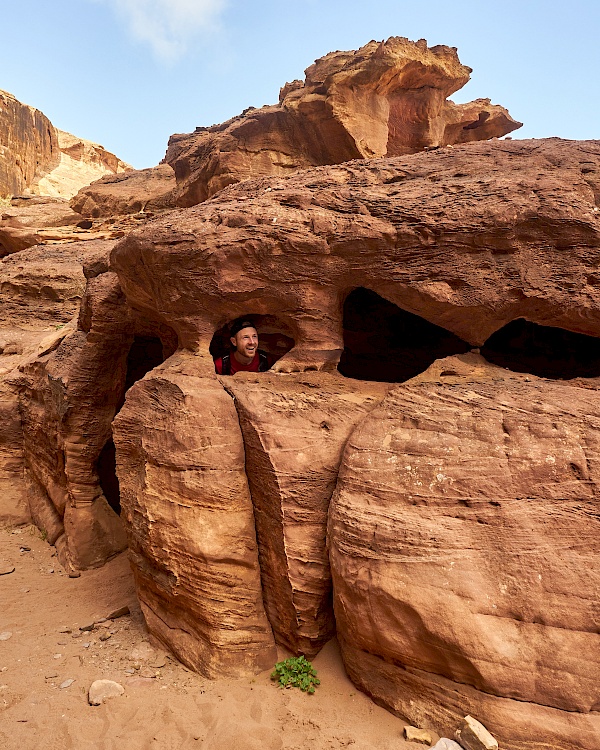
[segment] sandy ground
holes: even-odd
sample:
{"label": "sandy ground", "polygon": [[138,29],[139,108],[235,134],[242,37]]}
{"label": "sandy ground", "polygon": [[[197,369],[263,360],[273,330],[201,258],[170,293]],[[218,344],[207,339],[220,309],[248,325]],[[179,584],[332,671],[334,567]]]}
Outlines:
{"label": "sandy ground", "polygon": [[[19,529],[0,529],[0,569],[15,566],[14,572],[0,575],[0,747],[4,750],[114,750],[179,749],[228,750],[334,750],[345,747],[360,750],[397,750],[420,747],[402,740],[404,722],[379,707],[353,686],[344,673],[336,642],[330,642],[313,662],[321,682],[314,696],[274,686],[267,672],[250,679],[208,681],[193,673],[152,646],[137,603],[126,553],[99,570],[83,573],[80,578],[69,579],[53,555],[55,549],[42,540],[37,529],[28,527]],[[113,679],[125,687],[125,693],[96,708],[89,705],[86,692],[95,679]],[[79,628],[100,619],[123,605],[129,605],[131,614],[95,626],[91,632]]]}

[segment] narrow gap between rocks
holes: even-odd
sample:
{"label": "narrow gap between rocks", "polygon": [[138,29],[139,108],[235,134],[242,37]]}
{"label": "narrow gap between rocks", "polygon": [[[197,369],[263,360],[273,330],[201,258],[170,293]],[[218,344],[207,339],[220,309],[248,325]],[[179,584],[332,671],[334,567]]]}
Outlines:
{"label": "narrow gap between rocks", "polygon": [[481,353],[490,363],[515,371],[552,379],[564,379],[600,377],[600,338],[578,333],[574,333],[557,327],[539,325],[520,318],[509,323],[492,335],[481,349]]}
{"label": "narrow gap between rocks", "polygon": [[[123,394],[117,406],[116,413],[120,411],[124,403],[126,391],[147,373],[162,363],[171,352],[166,352],[160,337],[141,335],[135,336],[127,357],[127,367]],[[104,495],[111,508],[119,515],[121,510],[119,482],[116,472],[116,451],[112,435],[104,445],[97,460],[96,468],[101,488]]]}
{"label": "narrow gap between rocks", "polygon": [[337,370],[346,377],[355,379],[384,382],[404,382],[425,371],[435,360],[452,355],[468,352],[472,346],[445,329],[429,322],[419,316],[406,311],[367,288],[359,287],[350,293],[344,302],[343,323],[344,349]]}

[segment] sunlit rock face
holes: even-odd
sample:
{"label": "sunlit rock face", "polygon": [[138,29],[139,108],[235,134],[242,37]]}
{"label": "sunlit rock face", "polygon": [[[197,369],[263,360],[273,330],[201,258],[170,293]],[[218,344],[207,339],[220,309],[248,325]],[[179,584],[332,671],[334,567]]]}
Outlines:
{"label": "sunlit rock face", "polygon": [[263,175],[289,176],[293,171],[319,165],[335,164],[355,159],[408,154],[436,147],[503,136],[521,126],[504,108],[484,98],[458,106],[447,98],[467,83],[472,69],[461,64],[455,48],[443,46],[428,47],[425,39],[414,43],[403,37],[392,37],[384,42],[371,42],[356,51],[330,53],[307,68],[305,81],[289,82],[281,89],[279,104],[258,109],[251,107],[230,121],[210,127],[199,127],[193,134],[172,135],[165,159],[175,170],[178,185],[173,198],[179,206],[190,206],[205,200],[231,183]]}
{"label": "sunlit rock face", "polygon": [[36,194],[68,199],[77,193],[79,189],[106,174],[115,174],[130,169],[128,165],[99,145],[57,129],[43,113],[35,108],[20,102],[10,93],[0,90],[0,133],[2,146],[0,150],[0,199],[29,192]]}

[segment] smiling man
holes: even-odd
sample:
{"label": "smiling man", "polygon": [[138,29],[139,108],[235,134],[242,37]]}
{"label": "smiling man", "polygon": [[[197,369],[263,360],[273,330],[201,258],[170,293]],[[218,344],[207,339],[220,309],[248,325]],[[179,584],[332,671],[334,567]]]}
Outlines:
{"label": "smiling man", "polygon": [[233,350],[231,354],[227,354],[215,361],[215,369],[218,374],[225,375],[233,375],[238,371],[257,372],[263,372],[269,369],[270,365],[268,355],[264,352],[258,349],[258,333],[252,322],[247,319],[238,319],[232,324],[230,332],[230,341]]}

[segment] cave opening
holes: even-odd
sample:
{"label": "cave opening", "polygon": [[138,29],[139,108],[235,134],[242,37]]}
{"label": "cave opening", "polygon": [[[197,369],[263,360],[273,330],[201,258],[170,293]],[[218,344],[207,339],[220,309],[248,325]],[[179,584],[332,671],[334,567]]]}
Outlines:
{"label": "cave opening", "polygon": [[355,379],[384,382],[404,382],[426,370],[435,360],[452,355],[468,352],[472,346],[457,336],[419,316],[406,311],[367,288],[361,287],[355,289],[346,297],[343,308],[343,326],[344,348],[337,370],[346,377]]}
{"label": "cave opening", "polygon": [[[268,315],[251,314],[243,317],[254,324],[259,336],[259,348],[268,354],[270,367],[294,347],[295,343],[295,333],[287,323],[276,316]],[[209,351],[214,360],[231,353],[230,334],[230,328],[233,321],[229,321],[215,331],[210,344]]]}
{"label": "cave opening", "polygon": [[121,511],[120,494],[119,484],[116,472],[116,451],[114,442],[112,437],[104,444],[97,461],[97,471],[101,488],[104,495],[111,508],[119,515]]}
{"label": "cave opening", "polygon": [[481,354],[491,363],[515,371],[552,379],[564,379],[600,377],[600,338],[569,331],[561,328],[541,325],[519,318],[509,323],[494,333],[481,348]]}
{"label": "cave opening", "polygon": [[[126,391],[147,373],[162,363],[166,358],[172,354],[176,345],[170,341],[164,344],[160,337],[145,335],[135,335],[127,356],[125,381],[122,395],[117,404],[116,413],[118,413],[124,404]],[[96,468],[100,486],[105,497],[111,508],[119,515],[121,510],[119,482],[116,472],[116,450],[112,435],[103,446],[97,459]]]}

